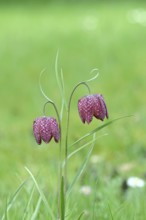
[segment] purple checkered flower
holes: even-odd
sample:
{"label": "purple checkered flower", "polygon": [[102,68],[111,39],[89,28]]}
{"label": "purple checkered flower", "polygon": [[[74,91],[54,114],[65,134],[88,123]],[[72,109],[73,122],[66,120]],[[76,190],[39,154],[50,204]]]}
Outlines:
{"label": "purple checkered flower", "polygon": [[49,143],[51,140],[53,136],[55,141],[55,142],[59,142],[60,136],[60,132],[58,124],[55,118],[51,117],[50,117],[42,116],[44,117],[39,117],[34,120],[33,125],[33,130],[34,136],[36,140],[36,142],[40,145],[42,141],[42,139],[45,143]]}
{"label": "purple checkered flower", "polygon": [[93,117],[93,116],[97,118],[98,119],[103,121],[105,117],[108,118],[108,113],[107,109],[103,96],[100,94],[95,94],[93,95],[88,95],[81,98],[78,102],[78,109],[80,117],[83,123],[87,122],[88,124],[92,121]]}

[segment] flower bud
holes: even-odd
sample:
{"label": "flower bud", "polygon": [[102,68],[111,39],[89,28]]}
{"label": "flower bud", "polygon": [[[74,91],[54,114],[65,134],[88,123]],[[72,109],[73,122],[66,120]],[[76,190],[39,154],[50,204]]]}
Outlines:
{"label": "flower bud", "polygon": [[51,140],[53,136],[55,141],[55,142],[59,142],[60,137],[60,133],[59,128],[57,121],[52,117],[48,117],[44,116],[42,117],[36,118],[33,123],[33,130],[34,136],[36,140],[36,142],[40,145],[43,140],[45,143],[49,143]]}

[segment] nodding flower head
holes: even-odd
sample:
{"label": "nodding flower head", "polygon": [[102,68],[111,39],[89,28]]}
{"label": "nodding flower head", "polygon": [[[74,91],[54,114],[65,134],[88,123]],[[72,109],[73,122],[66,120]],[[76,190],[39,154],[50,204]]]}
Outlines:
{"label": "nodding flower head", "polygon": [[78,102],[78,108],[79,114],[83,123],[87,122],[88,124],[92,121],[93,117],[93,116],[97,118],[98,119],[103,121],[105,117],[108,118],[108,113],[107,109],[103,96],[100,94],[95,94],[93,95],[88,95],[81,98]]}
{"label": "nodding flower head", "polygon": [[49,143],[51,140],[53,136],[55,141],[55,142],[59,142],[60,136],[60,132],[58,124],[55,118],[51,117],[41,116],[43,117],[39,117],[34,120],[33,125],[33,130],[34,136],[36,140],[36,142],[40,145],[42,141],[42,139],[45,143]]}

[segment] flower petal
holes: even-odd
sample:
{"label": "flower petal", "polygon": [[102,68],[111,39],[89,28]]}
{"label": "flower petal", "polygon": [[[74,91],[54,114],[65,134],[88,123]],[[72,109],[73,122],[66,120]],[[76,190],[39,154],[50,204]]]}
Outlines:
{"label": "flower petal", "polygon": [[51,133],[54,138],[55,142],[59,142],[60,137],[60,133],[58,124],[56,120],[57,119],[51,118],[50,119],[51,129]]}
{"label": "flower petal", "polygon": [[42,140],[46,143],[49,143],[52,137],[51,132],[51,127],[50,118],[48,117],[42,117],[41,121],[40,122],[40,132]]}
{"label": "flower petal", "polygon": [[40,145],[41,144],[41,140],[40,129],[40,118],[36,118],[33,123],[33,132],[36,142]]}
{"label": "flower petal", "polygon": [[92,121],[94,109],[93,107],[94,103],[93,96],[91,95],[87,95],[89,96],[86,96],[82,98],[78,101],[78,108],[79,114],[83,123],[85,123],[86,120],[88,124]]}
{"label": "flower petal", "polygon": [[107,108],[102,95],[99,94],[95,94],[94,97],[94,116],[98,119],[103,121],[106,116],[108,119],[108,115]]}

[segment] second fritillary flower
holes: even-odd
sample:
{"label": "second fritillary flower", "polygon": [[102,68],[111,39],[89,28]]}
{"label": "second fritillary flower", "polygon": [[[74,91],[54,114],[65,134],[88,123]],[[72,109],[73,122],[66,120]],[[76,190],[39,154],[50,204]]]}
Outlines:
{"label": "second fritillary flower", "polygon": [[36,140],[36,142],[40,145],[43,140],[45,143],[49,143],[51,140],[53,136],[55,141],[55,142],[59,142],[60,137],[60,133],[58,124],[55,118],[51,117],[41,116],[43,117],[39,117],[34,120],[33,125],[33,130],[34,136]]}
{"label": "second fritillary flower", "polygon": [[98,119],[103,121],[105,117],[108,118],[108,113],[107,109],[103,96],[100,94],[95,94],[93,95],[88,95],[81,98],[78,102],[78,109],[80,117],[83,123],[87,122],[88,124],[92,121],[93,117],[93,116],[97,118]]}

